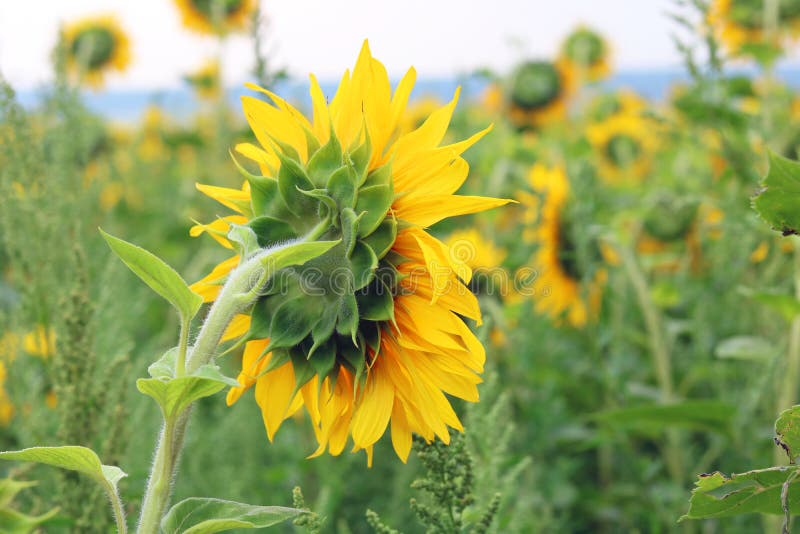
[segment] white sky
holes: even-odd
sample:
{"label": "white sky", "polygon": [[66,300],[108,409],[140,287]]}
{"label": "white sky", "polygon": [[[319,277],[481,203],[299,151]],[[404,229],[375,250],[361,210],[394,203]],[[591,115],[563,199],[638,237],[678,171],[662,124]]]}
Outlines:
{"label": "white sky", "polygon": [[[363,39],[368,37],[374,55],[384,63],[392,76],[398,76],[413,64],[421,77],[447,76],[485,66],[504,72],[522,57],[553,54],[564,35],[579,22],[593,25],[611,40],[616,67],[629,68],[672,66],[681,62],[669,36],[676,26],[663,14],[674,5],[670,0],[454,0],[261,0],[262,9],[270,18],[268,42],[276,63],[287,67],[292,75],[305,78],[310,71],[325,79],[336,79],[346,67],[352,67]],[[205,58],[217,52],[215,40],[183,31],[178,11],[170,0],[0,0],[0,71],[18,88],[36,87],[50,78],[49,56],[59,23],[98,13],[117,13],[132,41],[133,63],[126,73],[112,77],[109,89],[167,88],[180,85],[182,75],[202,63]],[[253,62],[252,46],[246,38],[229,38],[224,51],[225,79],[236,82],[245,78]]]}

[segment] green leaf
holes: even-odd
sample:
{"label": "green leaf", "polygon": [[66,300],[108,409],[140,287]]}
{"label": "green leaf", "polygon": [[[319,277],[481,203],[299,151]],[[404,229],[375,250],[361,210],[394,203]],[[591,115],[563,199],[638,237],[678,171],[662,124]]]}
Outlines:
{"label": "green leaf", "polygon": [[781,231],[784,235],[800,233],[800,163],[788,159],[769,151],[769,172],[762,182],[763,190],[753,199],[753,206],[762,218],[776,230]]}
{"label": "green leaf", "polygon": [[155,362],[148,367],[148,373],[152,378],[166,380],[174,377],[176,366],[178,351],[178,347],[173,347],[167,351]]}
{"label": "green leaf", "polygon": [[262,263],[268,270],[276,271],[292,265],[301,265],[309,261],[322,255],[335,246],[340,243],[340,239],[335,241],[321,241],[297,242],[278,248],[274,251],[264,256]]}
{"label": "green leaf", "polygon": [[188,498],[174,505],[164,517],[161,523],[161,528],[164,534],[211,534],[237,528],[248,529],[269,527],[297,517],[309,512],[292,508],[269,506],[258,506],[210,498]]}
{"label": "green leaf", "polygon": [[[791,475],[797,471],[796,466],[784,466],[751,471],[727,477],[719,472],[699,476],[692,494],[689,511],[679,520],[692,519],[702,519],[724,517],[756,512],[760,513],[781,514],[781,491],[783,485]],[[800,478],[796,478],[790,484],[787,501],[792,514],[800,513]]]}
{"label": "green leaf", "polygon": [[32,481],[18,481],[8,477],[9,478],[0,479],[0,509],[8,506],[18,493],[24,489],[31,487],[36,486],[38,482]]}
{"label": "green leaf", "polygon": [[246,225],[240,225],[231,223],[227,237],[232,243],[237,252],[241,257],[246,258],[250,257],[261,248],[259,242],[257,235],[251,227]]}
{"label": "green leaf", "polygon": [[139,247],[112,236],[100,229],[101,234],[114,252],[134,273],[157,293],[170,302],[179,312],[184,321],[190,321],[195,315],[204,301],[201,296],[193,292],[178,273],[155,255]]}
{"label": "green leaf", "polygon": [[758,302],[763,304],[771,308],[782,315],[786,321],[791,321],[800,314],[800,301],[793,296],[788,294],[775,292],[753,292],[742,288],[742,292],[749,296]]}
{"label": "green leaf", "polygon": [[16,451],[0,452],[0,459],[24,461],[43,464],[79,472],[87,475],[105,487],[109,491],[113,490],[115,496],[118,481],[127,475],[118,467],[103,465],[95,452],[88,448],[77,446],[62,446],[58,447],[34,447]]}
{"label": "green leaf", "polygon": [[216,365],[207,364],[202,366],[190,375],[166,380],[155,378],[137,380],[137,387],[140,392],[153,398],[159,405],[162,410],[165,419],[169,420],[180,414],[195,400],[215,394],[226,386],[235,387],[239,386],[237,381],[222,374]]}
{"label": "green leaf", "polygon": [[0,509],[0,534],[28,534],[36,531],[43,525],[51,521],[58,512],[60,508],[55,508],[39,516],[31,516],[23,514],[14,510],[6,509]]}
{"label": "green leaf", "polygon": [[708,430],[724,433],[730,432],[732,420],[735,414],[735,407],[719,401],[707,400],[692,400],[668,404],[658,404],[609,410],[597,413],[590,417],[599,423],[634,432],[641,432],[649,435],[660,434],[667,427],[682,427],[706,431]]}
{"label": "green leaf", "polygon": [[800,404],[782,412],[779,416],[775,423],[775,432],[776,436],[775,441],[776,445],[780,446],[787,454],[790,463],[794,464],[797,457],[800,456]]}
{"label": "green leaf", "polygon": [[393,192],[391,187],[386,185],[375,185],[377,186],[365,187],[359,191],[355,210],[358,215],[365,211],[360,223],[359,232],[359,236],[363,237],[369,235],[376,230],[380,223],[384,220],[393,199]]}
{"label": "green leaf", "polygon": [[718,358],[743,360],[762,361],[772,357],[775,353],[775,348],[771,342],[764,338],[753,336],[736,336],[722,340],[715,348],[714,352]]}

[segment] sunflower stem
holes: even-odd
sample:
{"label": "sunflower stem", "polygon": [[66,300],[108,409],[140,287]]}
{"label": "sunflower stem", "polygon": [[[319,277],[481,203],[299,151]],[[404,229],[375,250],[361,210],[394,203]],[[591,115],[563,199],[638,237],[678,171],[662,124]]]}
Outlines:
{"label": "sunflower stem", "polygon": [[[259,290],[267,280],[262,263],[263,256],[273,251],[269,250],[254,256],[232,271],[205,319],[191,350],[182,350],[184,358],[179,357],[178,368],[184,368],[186,373],[190,374],[213,359],[220,341],[225,330],[235,315],[244,309],[257,298]],[[176,417],[165,420],[157,446],[143,502],[137,534],[158,534],[161,520],[169,503],[172,486],[189,419],[191,406]],[[182,324],[181,342],[188,335],[188,326],[184,329]]]}

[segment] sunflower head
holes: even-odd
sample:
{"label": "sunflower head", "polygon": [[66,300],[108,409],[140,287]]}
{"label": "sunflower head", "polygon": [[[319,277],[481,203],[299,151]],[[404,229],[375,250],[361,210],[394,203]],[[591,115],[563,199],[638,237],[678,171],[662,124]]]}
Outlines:
{"label": "sunflower head", "polygon": [[694,224],[698,214],[699,204],[697,200],[686,196],[680,196],[667,192],[663,192],[655,196],[650,201],[644,221],[644,229],[651,236],[663,242],[671,242],[685,238]]}
{"label": "sunflower head", "polygon": [[130,61],[130,47],[128,38],[115,18],[110,16],[102,16],[79,21],[69,26],[65,30],[64,35],[68,66],[70,70],[76,78],[87,83],[92,87],[97,88],[102,86],[105,74],[110,70],[125,71]]}
{"label": "sunflower head", "polygon": [[508,93],[512,121],[520,127],[531,126],[541,126],[564,117],[566,110],[566,99],[569,92],[568,77],[560,65],[547,61],[529,61],[517,66],[510,79]]}
{"label": "sunflower head", "polygon": [[[708,14],[709,21],[716,31],[723,43],[734,53],[742,53],[747,46],[765,44],[766,36],[764,22],[765,0],[714,0],[710,6]],[[800,35],[800,0],[778,0],[778,30],[771,44],[778,45],[787,38],[794,38]]]}
{"label": "sunflower head", "polygon": [[221,93],[221,88],[220,66],[217,60],[213,59],[208,61],[196,71],[185,76],[184,79],[195,91],[200,98],[207,99],[216,99]]}
{"label": "sunflower head", "polygon": [[652,133],[652,126],[647,123],[646,119],[637,114],[617,114],[587,128],[587,135],[596,153],[600,177],[608,183],[617,184],[635,182],[641,180],[650,168],[650,155],[653,149],[654,139]]}
{"label": "sunflower head", "polygon": [[610,70],[608,59],[609,54],[608,45],[600,34],[586,27],[581,27],[570,33],[561,46],[559,61],[564,64],[565,69],[571,76],[590,81],[595,81],[607,76]]}
{"label": "sunflower head", "polygon": [[411,69],[392,94],[384,66],[372,57],[366,42],[352,74],[347,71],[329,104],[315,79],[311,77],[313,123],[279,96],[254,86],[271,100],[243,97],[244,113],[260,145],[240,144],[235,149],[259,168],[258,174],[241,169],[247,180],[241,190],[197,186],[239,214],[193,228],[193,236],[205,232],[238,254],[221,264],[193,287],[208,300],[214,300],[229,271],[255,250],[301,239],[339,242],[332,249],[306,264],[277,272],[250,312],[233,323],[226,337],[242,336],[246,343],[239,382],[244,386],[231,391],[227,400],[232,404],[253,384],[270,440],[283,420],[304,405],[310,416],[322,452],[340,453],[350,435],[356,448],[370,452],[391,418],[393,443],[400,458],[408,457],[412,431],[431,441],[435,435],[448,442],[448,427],[461,427],[442,391],[477,401],[475,386],[484,353],[462,318],[480,319],[476,298],[466,287],[472,271],[424,229],[439,220],[504,204],[504,200],[453,195],[467,177],[468,165],[459,155],[486,133],[488,129],[460,142],[440,147],[458,98],[432,112],[416,129],[405,133],[399,129],[415,76]]}
{"label": "sunflower head", "polygon": [[188,29],[197,33],[209,35],[223,35],[247,30],[249,21],[258,6],[256,0],[174,0],[181,14],[183,25]]}

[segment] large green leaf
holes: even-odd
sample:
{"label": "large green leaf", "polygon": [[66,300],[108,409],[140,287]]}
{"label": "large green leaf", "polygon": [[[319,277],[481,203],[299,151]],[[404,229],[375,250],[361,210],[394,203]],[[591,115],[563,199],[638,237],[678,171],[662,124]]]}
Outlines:
{"label": "large green leaf", "polygon": [[771,152],[769,152],[769,172],[762,182],[763,190],[753,199],[753,206],[760,216],[775,229],[785,234],[794,234],[800,232],[800,163],[788,159]]}
{"label": "large green leaf", "polygon": [[202,297],[191,290],[179,274],[162,260],[144,249],[108,234],[101,229],[100,232],[110,247],[115,253],[134,273],[157,293],[173,304],[185,321],[191,320],[197,312],[202,304]]}
{"label": "large green leaf", "polygon": [[732,420],[735,414],[735,407],[719,401],[707,400],[693,400],[667,404],[657,404],[608,410],[595,414],[591,417],[600,424],[611,426],[634,432],[639,431],[649,434],[662,432],[665,427],[676,426],[702,430],[712,430],[722,433],[726,433],[730,431]]}
{"label": "large green leaf", "polygon": [[[796,465],[787,467],[774,467],[737,474],[733,474],[729,477],[717,472],[700,476],[692,493],[689,510],[681,519],[699,519],[723,517],[756,512],[761,513],[782,514],[781,493],[783,485],[791,475],[797,471]],[[800,512],[800,478],[795,478],[790,484],[787,501],[790,512],[794,514]]]}
{"label": "large green leaf", "polygon": [[787,454],[791,463],[800,455],[800,404],[784,411],[779,416],[775,423],[775,432],[776,436],[775,441]]}
{"label": "large green leaf", "polygon": [[161,523],[163,534],[211,534],[237,528],[245,529],[266,528],[307,513],[306,511],[291,508],[271,506],[258,506],[210,498],[188,498],[174,505],[164,517]]}
{"label": "large green leaf", "polygon": [[141,379],[137,380],[137,387],[140,392],[153,398],[161,408],[165,419],[169,420],[175,417],[185,410],[195,400],[215,394],[225,387],[238,387],[239,385],[237,381],[222,374],[217,366],[211,364],[207,364],[202,366],[190,375],[167,379],[157,378]]}

